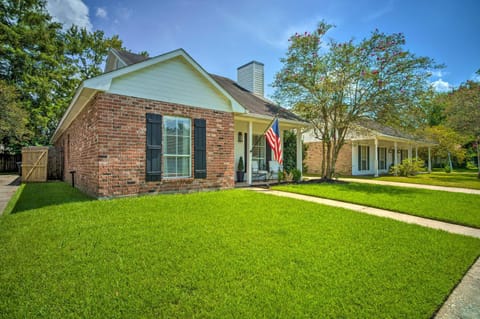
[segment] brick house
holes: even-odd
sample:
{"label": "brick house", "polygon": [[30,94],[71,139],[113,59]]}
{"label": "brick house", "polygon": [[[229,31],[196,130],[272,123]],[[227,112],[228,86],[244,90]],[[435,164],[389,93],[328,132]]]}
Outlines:
{"label": "brick house", "polygon": [[[273,118],[278,117],[281,131],[304,128],[306,123],[289,111],[276,105],[263,97],[263,64],[253,61],[238,68],[238,82],[208,73],[181,48],[152,58],[116,50],[111,51],[107,60],[104,74],[82,82],[50,141],[62,155],[64,180],[71,181],[71,171],[75,172],[75,186],[94,197],[103,198],[148,193],[196,191],[206,189],[222,189],[234,187],[236,167],[240,157],[244,158],[247,183],[252,184],[252,164],[266,170],[272,155],[263,133]],[[302,163],[301,152],[297,147],[297,162]]]}
{"label": "brick house", "polygon": [[[431,147],[437,144],[426,141],[423,141],[411,135],[370,120],[363,120],[355,125],[347,134],[345,143],[339,153],[336,164],[335,171],[337,174],[350,176],[367,175],[379,176],[381,174],[387,174],[391,166],[400,163],[405,159],[410,159],[418,157],[418,152],[419,148],[426,148],[428,151],[428,157],[427,164],[429,173],[431,170]],[[308,145],[308,150],[305,162],[309,173],[317,174],[321,174],[322,145],[321,140],[317,139],[311,129],[302,135],[304,143]]]}

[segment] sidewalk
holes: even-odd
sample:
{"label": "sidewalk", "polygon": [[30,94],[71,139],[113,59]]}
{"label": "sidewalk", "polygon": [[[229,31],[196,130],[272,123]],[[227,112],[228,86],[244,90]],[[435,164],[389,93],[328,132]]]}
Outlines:
{"label": "sidewalk", "polygon": [[473,194],[480,195],[480,190],[475,189],[461,188],[440,186],[419,184],[407,183],[398,182],[382,181],[368,179],[356,178],[339,178],[339,180],[348,182],[363,183],[372,184],[393,186],[424,189],[443,191],[460,193]]}
{"label": "sidewalk", "polygon": [[[377,216],[389,218],[408,223],[415,224],[426,227],[443,230],[452,233],[480,238],[480,229],[452,224],[415,216],[354,204],[344,202],[304,195],[260,188],[250,188],[250,190],[271,195],[292,198],[316,203],[331,206],[343,208]],[[453,291],[434,317],[438,319],[467,318],[480,318],[480,258],[478,258],[459,284]],[[404,184],[398,186],[409,185],[413,184]],[[393,183],[397,185],[402,183]]]}
{"label": "sidewalk", "polygon": [[6,207],[10,199],[16,191],[17,190],[19,185],[20,184],[15,181],[20,177],[17,175],[0,175],[0,215],[2,215],[4,210]]}

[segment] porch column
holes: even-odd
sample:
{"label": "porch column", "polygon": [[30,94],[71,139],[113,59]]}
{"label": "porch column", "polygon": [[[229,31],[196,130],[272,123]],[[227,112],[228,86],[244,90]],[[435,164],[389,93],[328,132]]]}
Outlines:
{"label": "porch column", "polygon": [[431,148],[432,147],[428,146],[428,171],[430,174],[432,170],[431,167]]}
{"label": "porch column", "polygon": [[416,144],[415,147],[415,157],[417,161],[418,159],[418,144]]}
{"label": "porch column", "polygon": [[374,176],[377,177],[379,176],[378,171],[378,140],[376,136],[374,140],[375,145],[374,150],[375,154],[374,155],[374,169],[375,173]]}
{"label": "porch column", "polygon": [[413,153],[412,150],[412,146],[413,145],[409,144],[408,153],[408,159],[411,160],[412,160],[412,156],[413,158],[412,153]]}
{"label": "porch column", "polygon": [[[397,156],[398,158],[397,149],[397,141],[395,141],[394,144],[394,165],[396,168],[397,164]],[[397,169],[395,169],[395,175],[397,175]]]}
{"label": "porch column", "polygon": [[302,148],[302,137],[301,128],[297,128],[296,131],[297,136],[296,137],[296,167],[302,174],[300,175],[303,175],[302,166],[303,159]]}
{"label": "porch column", "polygon": [[253,131],[253,125],[252,121],[248,121],[248,142],[247,146],[248,153],[248,157],[247,162],[248,160],[247,171],[247,182],[250,186],[252,183],[252,157],[253,135],[252,137]]}

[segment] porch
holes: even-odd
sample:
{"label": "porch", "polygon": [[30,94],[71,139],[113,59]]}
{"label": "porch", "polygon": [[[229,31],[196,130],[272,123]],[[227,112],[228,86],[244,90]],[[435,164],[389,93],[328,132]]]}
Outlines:
{"label": "porch", "polygon": [[418,159],[419,149],[426,148],[428,156],[427,161],[427,170],[431,173],[431,147],[435,144],[431,143],[401,138],[375,136],[372,138],[367,138],[355,139],[351,140],[352,150],[351,154],[352,158],[352,176],[367,175],[372,175],[377,177],[381,174],[386,174],[390,172],[390,167],[401,163],[406,159]]}
{"label": "porch", "polygon": [[[238,164],[241,157],[244,164],[244,180],[239,180],[236,173],[235,177],[236,187],[255,185],[264,185],[269,184],[278,180],[278,171],[283,170],[283,166],[273,159],[273,152],[267,142],[264,134],[272,123],[272,117],[252,115],[236,115],[234,124],[235,128],[234,132],[234,140],[235,171],[238,171]],[[283,151],[284,132],[288,130],[294,130],[297,132],[296,149],[296,168],[302,172],[302,138],[301,129],[305,127],[306,123],[287,119],[279,118],[280,137]]]}

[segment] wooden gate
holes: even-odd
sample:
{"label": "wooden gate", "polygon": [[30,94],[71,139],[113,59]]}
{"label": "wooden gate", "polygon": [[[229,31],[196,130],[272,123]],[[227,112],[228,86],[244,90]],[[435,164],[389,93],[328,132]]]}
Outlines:
{"label": "wooden gate", "polygon": [[48,152],[48,147],[37,147],[34,146],[22,148],[22,182],[47,182],[47,174]]}

